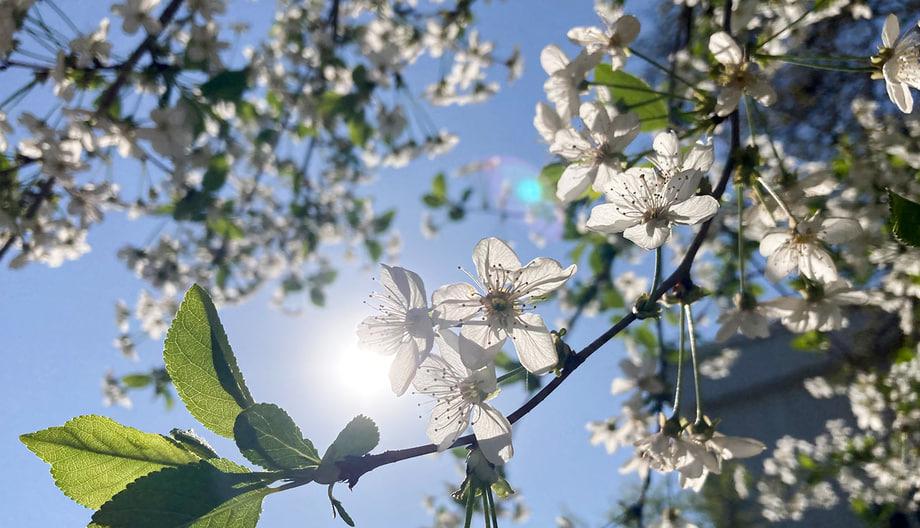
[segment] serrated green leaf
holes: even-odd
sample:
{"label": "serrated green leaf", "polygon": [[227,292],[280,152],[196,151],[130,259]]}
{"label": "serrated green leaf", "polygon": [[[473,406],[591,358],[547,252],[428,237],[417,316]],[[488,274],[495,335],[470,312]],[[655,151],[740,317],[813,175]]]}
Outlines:
{"label": "serrated green leaf", "polygon": [[613,101],[621,111],[631,111],[639,117],[642,131],[651,131],[663,129],[668,126],[668,113],[667,96],[655,92],[646,82],[639,78],[620,70],[613,71],[608,64],[599,64],[595,70],[595,82],[608,87]]}
{"label": "serrated green leaf", "polygon": [[220,458],[216,452],[204,439],[200,437],[191,429],[186,430],[175,428],[170,431],[171,440],[179,444],[179,445],[193,454],[203,459],[209,459]]}
{"label": "serrated green leaf", "polygon": [[168,331],[164,349],[164,359],[167,371],[180,397],[191,414],[206,427],[219,435],[232,438],[234,425],[237,415],[254,402],[246,386],[213,303],[203,288],[195,284],[188,291]]}
{"label": "serrated green leaf", "polygon": [[259,403],[248,408],[237,416],[234,432],[235,440],[243,455],[252,462],[270,470],[294,469],[315,466],[320,463],[320,456],[311,442],[303,438],[301,431],[287,413],[279,407],[273,404]]}
{"label": "serrated green leaf", "polygon": [[212,100],[239,101],[242,97],[247,85],[248,70],[244,68],[240,70],[226,70],[217,74],[200,86],[201,92],[205,97]]}
{"label": "serrated green leaf", "polygon": [[339,471],[335,463],[349,456],[361,456],[371,451],[379,443],[379,431],[373,420],[360,414],[346,425],[331,445],[327,449],[323,456],[315,477],[316,481],[323,484],[330,484],[338,480]]}
{"label": "serrated green leaf", "polygon": [[93,509],[97,508],[138,478],[163,468],[195,462],[200,458],[160,435],[147,433],[118,423],[108,418],[94,415],[75,417],[63,425],[20,436],[20,440],[37,456],[51,465],[51,472],[57,486],[69,497],[78,503]]}
{"label": "serrated green leaf", "polygon": [[93,524],[101,528],[255,528],[260,515],[262,500],[273,491],[267,487],[264,477],[249,473],[245,469],[227,460],[216,459],[161,470],[137,480],[102,506],[92,517]]}
{"label": "serrated green leaf", "polygon": [[890,226],[893,236],[902,244],[914,247],[920,247],[920,204],[903,197],[889,190],[888,193],[890,213]]}

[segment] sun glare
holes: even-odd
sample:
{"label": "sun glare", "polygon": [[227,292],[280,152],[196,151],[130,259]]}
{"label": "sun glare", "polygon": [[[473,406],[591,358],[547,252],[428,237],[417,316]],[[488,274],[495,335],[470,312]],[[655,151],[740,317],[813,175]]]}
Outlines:
{"label": "sun glare", "polygon": [[390,393],[388,373],[391,358],[369,351],[362,350],[356,346],[345,349],[339,356],[336,367],[336,378],[334,382],[343,393],[352,398],[364,400],[384,396]]}

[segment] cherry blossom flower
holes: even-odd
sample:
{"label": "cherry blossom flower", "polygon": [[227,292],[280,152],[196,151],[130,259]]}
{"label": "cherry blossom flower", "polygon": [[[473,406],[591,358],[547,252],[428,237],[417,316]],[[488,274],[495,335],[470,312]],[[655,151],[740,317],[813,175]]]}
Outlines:
{"label": "cherry blossom flower", "polygon": [[718,201],[710,195],[694,195],[704,174],[703,170],[695,169],[684,170],[667,178],[655,169],[634,167],[608,180],[603,190],[608,203],[594,206],[586,225],[588,229],[605,233],[622,233],[628,239],[645,249],[653,249],[661,246],[669,238],[673,224],[694,225],[705,221],[715,215],[719,206]]}
{"label": "cherry blossom flower", "polygon": [[580,86],[586,75],[590,71],[599,63],[602,57],[602,53],[588,53],[583,51],[575,59],[570,61],[563,51],[553,44],[543,49],[540,56],[541,65],[546,73],[551,77],[544,82],[544,89],[548,98],[555,106],[558,113],[564,121],[573,118],[580,104]]}
{"label": "cherry blossom flower", "polygon": [[920,89],[920,29],[916,25],[903,35],[900,35],[900,28],[898,18],[893,14],[889,14],[885,22],[881,36],[883,44],[880,48],[880,56],[883,61],[882,68],[882,73],[885,80],[887,92],[891,100],[903,113],[911,113],[913,105],[913,98],[909,88]]}
{"label": "cherry blossom flower", "polygon": [[577,199],[592,183],[597,190],[608,180],[618,173],[620,168],[620,155],[639,133],[640,124],[637,116],[632,113],[616,114],[612,107],[607,107],[599,102],[581,104],[579,114],[588,130],[580,132],[572,128],[566,128],[556,132],[550,151],[570,161],[559,180],[556,193],[557,198],[565,203]]}
{"label": "cherry blossom flower", "polygon": [[640,29],[640,23],[635,17],[623,14],[620,8],[608,6],[605,2],[596,2],[595,11],[605,24],[605,28],[589,27],[574,27],[568,31],[567,36],[573,43],[583,46],[590,55],[599,52],[606,52],[612,57],[611,66],[614,70],[621,69],[626,63],[628,46],[638,36]]}
{"label": "cherry blossom flower", "polygon": [[805,298],[787,297],[781,297],[764,303],[772,312],[781,317],[782,324],[791,331],[797,333],[802,333],[810,331],[830,331],[846,327],[848,322],[841,309],[842,305],[863,304],[868,301],[868,296],[865,292],[854,289],[847,281],[841,279],[825,284],[811,284],[805,289]]}
{"label": "cherry blossom flower", "polygon": [[530,372],[539,375],[550,371],[558,362],[553,340],[540,315],[526,311],[526,304],[546,295],[561,287],[577,268],[574,264],[564,269],[556,260],[548,258],[536,258],[523,267],[515,252],[504,242],[496,238],[487,238],[480,241],[473,250],[473,259],[478,275],[477,288],[467,283],[457,283],[443,286],[433,293],[434,310],[442,326],[462,325],[462,334],[486,348],[497,347],[510,335],[522,365]]}
{"label": "cherry blossom flower", "polygon": [[675,175],[684,171],[696,170],[705,173],[709,171],[714,161],[714,150],[711,141],[707,138],[698,140],[687,153],[682,153],[679,144],[679,139],[676,133],[672,131],[666,131],[656,135],[653,141],[653,153],[648,159],[655,167],[660,175],[666,179],[670,179]]}
{"label": "cherry blossom flower", "polygon": [[487,460],[493,464],[500,465],[509,460],[513,454],[511,439],[511,424],[501,413],[487,402],[497,394],[498,388],[494,365],[487,365],[475,370],[467,369],[463,356],[468,353],[469,347],[461,345],[460,337],[446,328],[437,333],[438,353],[429,355],[421,365],[412,384],[418,392],[433,397],[436,401],[427,430],[428,438],[438,446],[438,452],[448,449],[467,428],[471,422],[478,446]]}
{"label": "cherry blossom flower", "polygon": [[627,345],[628,357],[619,362],[619,366],[625,377],[614,378],[611,387],[612,394],[617,395],[635,389],[654,395],[664,392],[665,384],[657,373],[657,360],[652,356],[639,354],[630,341],[626,341]]}
{"label": "cherry blossom flower", "polygon": [[151,16],[153,10],[160,2],[160,0],[124,0],[122,3],[114,4],[111,9],[113,13],[123,17],[122,28],[125,33],[130,35],[136,33],[141,26],[150,34],[155,34],[159,32],[161,28],[159,21],[155,16]]}
{"label": "cherry blossom flower", "polygon": [[717,32],[710,37],[709,44],[709,50],[723,67],[723,71],[718,81],[722,88],[718,95],[715,109],[716,115],[725,117],[736,110],[742,95],[747,94],[765,106],[771,106],[776,101],[776,93],[761,73],[755,70],[755,66],[744,58],[744,54],[741,48],[727,32]]}
{"label": "cherry blossom flower", "polygon": [[677,423],[673,420],[668,420],[660,412],[658,418],[660,429],[657,433],[651,434],[635,442],[636,453],[647,465],[661,472],[671,472],[690,463],[690,444]]}
{"label": "cherry blossom flower", "polygon": [[709,438],[701,440],[692,437],[687,446],[689,457],[685,458],[686,464],[678,468],[682,488],[689,489],[699,492],[709,474],[720,474],[723,460],[746,458],[758,455],[765,449],[765,445],[755,439],[743,437],[727,436],[712,430],[707,419],[705,427],[711,430]]}
{"label": "cherry blossom flower", "polygon": [[734,307],[720,313],[717,322],[721,325],[715,336],[717,342],[723,342],[738,333],[750,339],[769,337],[769,321],[768,316],[769,310],[757,302],[754,298],[747,295],[736,295],[734,301]]}
{"label": "cherry blossom flower", "polygon": [[393,392],[400,396],[404,393],[415,376],[419,366],[431,351],[434,339],[433,323],[429,315],[426,292],[423,281],[416,273],[400,267],[393,267],[382,264],[380,279],[383,292],[372,294],[372,298],[381,302],[377,307],[379,314],[365,318],[359,325],[357,331],[360,347],[384,354],[394,356],[389,375]]}
{"label": "cherry blossom flower", "polygon": [[95,61],[105,64],[107,61],[111,52],[112,44],[106,40],[109,26],[109,19],[103,18],[100,23],[99,28],[94,33],[74,39],[70,44],[72,52],[76,59],[76,65],[80,68],[88,68],[92,66]]}
{"label": "cherry blossom flower", "polygon": [[861,233],[860,225],[856,220],[836,217],[820,218],[815,217],[798,223],[792,228],[771,230],[761,239],[759,247],[760,253],[767,258],[766,276],[773,281],[777,281],[795,271],[812,280],[827,283],[837,279],[837,269],[830,255],[824,248],[823,243],[836,244],[851,240]]}

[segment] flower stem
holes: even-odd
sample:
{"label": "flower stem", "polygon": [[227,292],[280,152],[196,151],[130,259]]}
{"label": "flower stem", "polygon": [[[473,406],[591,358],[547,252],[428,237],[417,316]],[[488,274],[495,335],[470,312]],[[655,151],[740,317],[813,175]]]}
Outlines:
{"label": "flower stem", "polygon": [[708,95],[706,92],[700,89],[693,83],[687,80],[673,72],[668,68],[646,55],[631,47],[628,48],[631,53],[642,59],[652,66],[671,76],[678,81],[679,81],[692,89],[696,92],[704,97]]}
{"label": "flower stem", "polygon": [[467,487],[466,508],[465,521],[464,528],[471,528],[472,524],[472,519],[474,508],[475,494],[475,490],[472,483],[468,482]]}
{"label": "flower stem", "polygon": [[692,309],[690,304],[682,304],[686,317],[693,371],[696,406],[696,412],[695,423],[702,423],[703,417],[700,383],[695,332],[692,313]]}
{"label": "flower stem", "polygon": [[649,292],[649,296],[652,296],[657,289],[660,283],[661,278],[662,266],[662,248],[660,245],[657,249],[656,247],[653,281]]}
{"label": "flower stem", "polygon": [[523,366],[520,366],[502,375],[497,378],[497,383],[500,384],[510,379],[514,378],[518,376],[525,370]]}
{"label": "flower stem", "polygon": [[797,224],[797,220],[791,212],[788,206],[769,184],[761,177],[758,177],[756,181],[766,190],[786,215],[789,220],[790,226],[794,228]]}
{"label": "flower stem", "polygon": [[[784,33],[803,20],[807,15],[811,13],[814,8],[808,9],[804,13],[781,29],[769,36],[768,38],[756,45],[755,49],[759,49],[779,36]],[[816,0],[816,5],[819,0]]]}
{"label": "flower stem", "polygon": [[497,512],[495,506],[495,502],[491,486],[486,486],[485,491],[488,498],[489,509],[489,513],[491,517],[492,527],[494,528],[498,528]]}
{"label": "flower stem", "polygon": [[681,315],[679,322],[679,332],[678,347],[677,368],[672,418],[680,416],[681,393],[682,385],[683,371],[685,340],[685,318]]}
{"label": "flower stem", "polygon": [[792,65],[826,71],[833,71],[853,73],[871,73],[877,70],[869,66],[859,66],[861,67],[813,63],[791,58],[782,58],[779,56],[766,56],[757,54],[757,58],[772,60]]}
{"label": "flower stem", "polygon": [[494,528],[491,521],[490,510],[490,506],[487,494],[483,489],[482,496],[483,516],[484,520],[485,528]]}
{"label": "flower stem", "polygon": [[745,292],[745,266],[746,260],[744,248],[743,222],[744,202],[744,182],[739,180],[735,190],[737,203],[738,215],[737,243],[738,257],[739,293],[743,296]]}

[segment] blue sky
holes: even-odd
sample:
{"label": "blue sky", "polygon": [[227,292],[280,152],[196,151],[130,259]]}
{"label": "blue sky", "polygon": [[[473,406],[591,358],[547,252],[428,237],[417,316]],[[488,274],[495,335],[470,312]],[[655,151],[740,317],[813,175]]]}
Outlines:
{"label": "blue sky", "polygon": [[[146,239],[151,226],[114,214],[89,234],[92,252],[55,270],[35,265],[20,271],[0,270],[0,331],[4,364],[0,378],[5,403],[0,413],[0,443],[8,477],[0,480],[0,496],[4,497],[0,526],[77,526],[86,524],[91,512],[65,498],[53,485],[47,466],[20,445],[17,435],[56,425],[80,414],[101,414],[146,431],[164,433],[174,427],[192,427],[206,436],[223,455],[234,455],[236,447],[199,427],[180,404],[169,412],[142,393],[136,395],[134,409],[106,408],[101,404],[100,379],[107,367],[121,373],[160,364],[160,342],[143,345],[137,365],[124,361],[112,346],[114,302],[121,297],[132,303],[142,284],[114,256],[124,241]],[[439,285],[461,279],[456,266],[470,267],[470,249],[484,235],[512,240],[524,261],[537,256],[564,257],[565,248],[558,245],[539,250],[528,242],[523,226],[480,215],[447,228],[434,240],[425,239],[419,231],[420,197],[436,171],[495,156],[514,161],[514,171],[535,173],[551,158],[531,124],[534,104],[543,98],[544,74],[539,65],[539,50],[548,43],[563,44],[565,33],[571,26],[596,23],[590,2],[516,1],[481,6],[480,31],[506,50],[518,43],[525,59],[525,76],[483,106],[431,109],[434,122],[458,134],[462,141],[452,153],[433,161],[424,160],[397,171],[385,171],[369,190],[381,210],[398,205],[396,227],[403,236],[402,264],[420,273],[431,291]],[[221,308],[221,316],[254,398],[283,406],[321,450],[355,414],[364,413],[375,419],[381,430],[380,450],[427,443],[416,399],[410,396],[398,399],[388,392],[385,369],[371,382],[349,370],[367,371],[366,364],[384,369],[386,363],[356,355],[354,327],[368,313],[360,301],[373,287],[374,268],[344,263],[337,282],[329,289],[326,309],[309,308],[296,317],[271,309],[267,290],[244,305]],[[515,428],[515,456],[510,466],[511,484],[522,493],[533,514],[528,526],[550,526],[555,515],[568,510],[598,526],[612,503],[634,484],[616,473],[621,460],[587,444],[586,421],[612,415],[617,409],[608,389],[624,347],[613,341]],[[430,520],[420,503],[424,494],[443,494],[444,483],[461,481],[450,456],[427,456],[380,469],[365,475],[353,492],[339,486],[337,494],[361,527],[419,526]],[[332,518],[324,488],[310,486],[267,498],[260,526],[345,526]],[[253,35],[260,35],[271,14],[268,3],[232,2],[228,19],[245,19],[253,24]],[[87,32],[95,27],[103,10],[84,1],[64,0],[59,2]],[[583,320],[569,341],[578,348],[604,329],[606,318]],[[521,392],[507,391],[495,403],[508,413],[524,400]],[[432,65],[423,63],[413,70],[417,79],[431,79]],[[550,306],[547,320],[556,315]]]}

